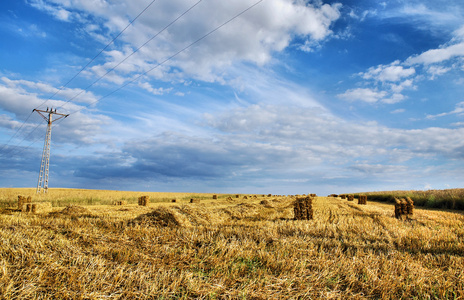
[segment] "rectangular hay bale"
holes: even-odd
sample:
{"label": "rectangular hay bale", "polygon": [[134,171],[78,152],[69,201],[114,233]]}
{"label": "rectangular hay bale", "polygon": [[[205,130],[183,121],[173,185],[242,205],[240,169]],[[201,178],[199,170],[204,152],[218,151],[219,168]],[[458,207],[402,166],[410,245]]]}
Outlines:
{"label": "rectangular hay bale", "polygon": [[367,196],[365,195],[359,195],[358,198],[358,204],[361,205],[366,205],[367,203]]}
{"label": "rectangular hay bale", "polygon": [[297,197],[294,203],[294,219],[297,220],[309,220],[313,219],[312,198],[308,196],[308,197]]}
{"label": "rectangular hay bale", "polygon": [[142,196],[138,198],[138,205],[143,206],[149,206],[149,200],[150,200],[149,196]]}

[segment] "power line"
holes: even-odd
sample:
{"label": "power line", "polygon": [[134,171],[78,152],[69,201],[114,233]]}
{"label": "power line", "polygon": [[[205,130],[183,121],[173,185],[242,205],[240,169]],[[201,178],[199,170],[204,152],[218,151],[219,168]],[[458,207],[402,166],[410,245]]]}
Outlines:
{"label": "power line", "polygon": [[[37,124],[32,131],[23,138],[20,142],[13,146],[8,150],[6,152],[0,153],[0,157],[6,156],[9,155],[16,155],[23,152],[23,151],[27,149],[33,144],[38,141],[36,140],[27,147],[22,149],[17,152],[13,152],[17,149],[18,149],[20,144],[31,137],[32,135],[37,129],[42,124]],[[2,149],[2,150],[7,146],[6,143]]]}
{"label": "power line", "polygon": [[[31,112],[26,119],[16,131],[10,138],[3,146],[0,150],[0,152],[4,150],[5,148],[19,132],[23,127],[25,124],[29,119],[33,113],[34,112]],[[1,156],[1,152],[0,154]]]}
{"label": "power line", "polygon": [[[87,91],[94,85],[107,75],[114,70],[142,48],[163,32],[199,4],[203,0],[200,0],[190,7],[175,19],[168,24],[143,44],[140,46],[116,65],[106,72],[105,74],[101,76],[91,84],[71,98],[69,99],[63,104],[56,108],[61,108],[65,105],[79,96],[84,92]],[[128,25],[103,49],[85,66],[70,80],[65,84],[65,86],[71,82],[75,78],[97,57],[113,42],[144,12],[157,0],[154,0]],[[59,91],[58,91],[47,100],[37,107],[39,107],[44,104],[59,92],[63,89],[61,87]],[[12,139],[13,137],[3,146],[2,151],[6,146]],[[32,112],[28,117],[28,120],[32,114]],[[18,145],[24,141],[24,138]],[[26,120],[21,127],[22,127],[27,120]],[[18,132],[13,135],[16,136]]]}
{"label": "power line", "polygon": [[79,96],[84,92],[88,90],[94,85],[107,75],[114,70],[128,59],[146,45],[158,36],[168,28],[176,22],[200,3],[203,0],[200,0],[197,2],[185,11],[175,19],[163,28],[143,44],[140,46],[116,65],[110,69],[104,74],[98,78],[92,83],[84,89],[82,90],[77,94],[68,100],[62,105],[57,108],[61,108],[65,105]]}
{"label": "power line", "polygon": [[[81,111],[98,102],[110,96],[132,83],[136,81],[145,75],[164,64],[209,36],[218,30],[239,17],[259,4],[265,0],[259,0],[252,5],[243,10],[225,22],[216,27],[196,40],[167,58],[153,67],[137,76],[104,96],[101,97],[95,101],[79,109],[69,113],[69,115],[74,114]],[[203,0],[200,0],[173,21],[167,25],[159,32],[151,38],[122,61],[115,66],[89,86],[85,91],[96,83],[135,53],[161,33],[173,24],[197,5]],[[63,104],[58,108],[61,108],[75,98],[84,92],[82,90],[81,92]],[[38,124],[31,133],[18,144],[17,143],[16,147],[26,139],[38,128],[40,124]],[[38,141],[35,141],[25,148],[21,152],[29,148],[33,144]],[[13,149],[7,153],[10,153]],[[150,5],[155,1],[154,0]]]}
{"label": "power line", "polygon": [[113,44],[116,39],[123,33],[125,32],[127,28],[131,25],[157,0],[153,0],[131,21],[129,23],[124,29],[120,32],[96,55],[76,74],[64,85],[57,90],[51,97],[42,103],[42,104],[35,108],[36,109],[45,104],[45,103],[51,99],[56,95],[79,75],[99,56],[112,44]]}
{"label": "power line", "polygon": [[135,77],[116,89],[112,91],[106,95],[101,97],[97,100],[87,105],[80,109],[73,112],[69,113],[69,115],[79,112],[92,105],[110,96],[120,90],[139,79],[143,76],[147,74],[157,68],[169,61],[181,53],[185,51],[215,32],[221,28],[234,20],[264,1],[265,0],[259,0],[244,10],[237,14],[233,17],[215,28],[185,47],[156,65],[147,71]]}
{"label": "power line", "polygon": [[[128,25],[121,31],[102,49],[83,67],[70,79],[63,85],[59,88],[46,100],[34,109],[37,109],[42,106],[50,100],[60,92],[78,76],[93,62],[112,44],[114,43],[117,38],[126,31],[126,29],[136,21],[156,0],[152,0],[132,21],[130,21]],[[6,147],[12,140],[20,131],[32,115],[34,111],[33,110],[26,119],[16,131],[10,138],[2,147],[0,150],[1,153]],[[65,104],[70,101],[69,99]],[[82,92],[78,94],[79,96]],[[75,96],[73,99],[78,96]],[[18,145],[22,142],[21,141]]]}

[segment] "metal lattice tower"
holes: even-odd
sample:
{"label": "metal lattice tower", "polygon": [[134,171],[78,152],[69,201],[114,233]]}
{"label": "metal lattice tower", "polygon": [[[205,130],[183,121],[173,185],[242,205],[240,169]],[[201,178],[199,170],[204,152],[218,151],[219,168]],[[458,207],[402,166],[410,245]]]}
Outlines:
{"label": "metal lattice tower", "polygon": [[[61,114],[56,112],[56,110],[46,108],[48,109],[46,111],[42,110],[34,109],[47,123],[47,128],[46,135],[44,143],[42,158],[37,187],[37,193],[43,192],[46,193],[48,192],[49,167],[51,136],[52,123],[60,119],[65,118],[69,115],[65,114]],[[56,119],[52,120],[52,115],[56,115],[61,116]]]}

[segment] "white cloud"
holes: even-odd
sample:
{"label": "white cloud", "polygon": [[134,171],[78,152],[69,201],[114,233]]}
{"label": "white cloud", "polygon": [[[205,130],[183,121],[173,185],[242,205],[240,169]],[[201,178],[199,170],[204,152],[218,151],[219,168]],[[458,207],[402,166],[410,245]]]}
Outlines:
{"label": "white cloud", "polygon": [[388,104],[394,104],[402,101],[406,99],[406,96],[403,95],[399,93],[395,93],[390,96],[390,97],[382,99],[382,102]]}
{"label": "white cloud", "polygon": [[[259,65],[270,62],[273,52],[282,51],[291,44],[293,38],[297,36],[307,41],[309,46],[312,41],[321,42],[330,37],[332,33],[330,27],[340,16],[341,4],[306,3],[302,1],[278,0],[266,0],[224,26],[191,48],[165,63],[166,68],[162,70],[165,75],[175,69],[182,72],[173,72],[166,76],[155,73],[148,74],[158,79],[169,78],[173,76],[182,77],[185,73],[200,80],[223,82],[226,68],[244,61]],[[117,72],[108,78],[116,81],[116,75],[127,77],[128,72],[145,72],[151,67],[165,60],[188,45],[250,6],[253,2],[245,0],[236,1],[203,1],[141,50],[118,68]],[[103,1],[35,0],[32,4],[36,7],[48,12],[57,17],[57,11],[61,9],[79,15],[81,19],[73,17],[74,22],[81,21],[82,27],[87,29],[90,35],[95,35],[98,31],[91,23],[93,19],[85,16],[92,16],[104,22],[100,27],[108,29],[114,34],[122,29],[148,4],[144,0],[122,0],[116,3]],[[127,55],[127,49],[136,49],[192,5],[194,1],[172,0],[168,1],[157,1],[118,39],[127,46],[123,53]],[[122,58],[108,53],[106,62],[91,69],[99,74],[115,65]],[[61,14],[63,19],[66,14]]]}
{"label": "white cloud", "polygon": [[71,12],[56,5],[56,3],[50,4],[43,0],[30,0],[30,4],[34,7],[40,10],[42,10],[48,13],[53,16],[58,20],[67,22],[71,21],[72,12],[71,14]]}
{"label": "white cloud", "polygon": [[407,110],[403,109],[397,109],[392,111],[389,113],[396,114],[403,113]]}
{"label": "white cloud", "polygon": [[357,89],[352,89],[348,90],[344,93],[338,95],[339,98],[350,101],[362,101],[370,103],[375,103],[387,96],[387,92],[383,91],[380,91],[368,88],[355,88]]}
{"label": "white cloud", "polygon": [[372,16],[372,17],[377,15],[378,13],[376,9],[373,9],[369,10],[365,10],[361,12],[357,13],[353,10],[350,11],[348,15],[352,18],[360,21],[363,22],[367,17]]}
{"label": "white cloud", "polygon": [[440,117],[442,117],[455,114],[461,115],[464,114],[464,102],[459,102],[458,104],[457,102],[455,109],[452,111],[438,114],[434,115],[427,115],[426,119],[434,119]]}
{"label": "white cloud", "polygon": [[[403,101],[408,98],[403,93],[404,90],[416,90],[418,82],[426,80],[433,80],[449,72],[454,69],[458,69],[463,66],[460,60],[464,59],[464,44],[463,40],[464,32],[464,25],[459,29],[454,31],[452,39],[446,44],[437,49],[431,49],[420,54],[411,56],[403,62],[397,60],[387,65],[382,64],[374,67],[370,67],[366,72],[357,73],[366,81],[363,84],[365,88],[348,89],[345,93],[337,95],[341,98],[348,100],[361,100],[370,103],[375,103],[379,101],[389,104],[393,104]],[[460,84],[458,79],[455,83]],[[435,116],[429,116],[428,118],[437,117]]]}
{"label": "white cloud", "polygon": [[381,16],[384,18],[395,18],[395,22],[401,22],[411,24],[415,27],[425,31],[428,31],[435,35],[442,34],[444,30],[448,31],[458,26],[462,26],[463,12],[462,5],[456,4],[452,2],[432,1],[426,1],[422,0],[418,1],[406,1],[395,3],[385,10],[383,10]]}
{"label": "white cloud", "polygon": [[437,77],[442,75],[450,71],[452,69],[448,67],[437,66],[433,65],[428,67],[427,71],[430,75],[430,79],[433,80]]}
{"label": "white cloud", "polygon": [[169,93],[174,89],[172,88],[168,88],[166,89],[161,87],[159,88],[153,88],[149,83],[145,82],[141,83],[138,84],[138,85],[149,92],[155,95],[163,95]]}
{"label": "white cloud", "polygon": [[406,63],[411,65],[418,64],[422,64],[427,65],[435,63],[440,63],[451,59],[460,56],[464,56],[464,42],[460,42],[462,43],[455,44],[441,48],[437,49],[432,49],[425,52],[419,55],[410,57],[406,61]]}
{"label": "white cloud", "polygon": [[[100,140],[104,139],[102,129],[102,125],[110,123],[110,118],[97,114],[91,115],[80,112],[84,107],[72,102],[66,103],[62,100],[47,100],[45,96],[51,96],[50,93],[54,93],[56,89],[44,83],[21,80],[12,80],[2,76],[0,83],[0,108],[6,113],[12,114],[16,116],[16,120],[7,117],[3,114],[1,125],[7,128],[17,128],[17,120],[21,120],[21,122],[29,121],[23,125],[20,136],[25,136],[30,139],[37,136],[31,134],[30,128],[34,128],[39,124],[44,124],[42,119],[38,117],[35,113],[31,113],[34,108],[44,109],[47,107],[59,108],[57,112],[66,113],[73,112],[72,117],[68,117],[65,122],[61,122],[54,130],[54,141],[75,144],[84,144],[95,143]],[[68,94],[74,96],[76,92],[83,92],[79,89],[63,89],[63,94]],[[95,99],[94,95],[88,92],[83,94],[83,98],[88,102]]]}
{"label": "white cloud", "polygon": [[401,66],[399,61],[395,61],[389,65],[380,65],[376,67],[371,67],[367,72],[359,74],[365,79],[372,79],[378,81],[384,82],[388,81],[391,82],[395,82],[400,80],[411,76],[415,74],[415,69],[411,67],[412,68],[405,68]]}
{"label": "white cloud", "polygon": [[17,89],[23,91],[32,91],[36,93],[39,92],[42,94],[42,97],[50,97],[55,94],[57,95],[53,98],[60,98],[65,101],[72,99],[72,102],[83,103],[89,104],[94,102],[98,100],[98,99],[92,92],[81,89],[73,88],[61,88],[61,90],[50,85],[46,83],[40,82],[36,82],[24,80],[12,80],[6,77],[2,77],[0,80],[4,82],[5,85],[13,89]]}

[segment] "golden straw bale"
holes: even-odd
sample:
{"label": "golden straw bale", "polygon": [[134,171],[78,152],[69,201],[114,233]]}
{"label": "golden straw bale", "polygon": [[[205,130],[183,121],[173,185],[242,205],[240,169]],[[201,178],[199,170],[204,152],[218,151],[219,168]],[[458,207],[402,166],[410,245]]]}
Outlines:
{"label": "golden straw bale", "polygon": [[18,195],[18,209],[20,209],[21,210],[25,201],[24,197],[22,195]]}
{"label": "golden straw bale", "polygon": [[213,199],[217,199],[219,197],[217,195],[213,195],[212,197]]}
{"label": "golden straw bale", "polygon": [[400,199],[401,207],[401,214],[403,215],[407,215],[407,203],[405,199],[403,198]]}
{"label": "golden straw bale", "polygon": [[177,199],[172,199],[171,201],[172,203],[176,203],[177,201]]}
{"label": "golden straw bale", "polygon": [[406,197],[406,203],[407,201],[406,210],[406,214],[411,216],[412,215],[413,215],[414,206],[414,202],[413,201],[410,197]]}
{"label": "golden straw bale", "polygon": [[143,196],[139,197],[138,205],[145,206],[149,206],[149,200],[150,200],[149,196]]}
{"label": "golden straw bale", "polygon": [[312,198],[308,196],[309,197],[297,197],[294,203],[294,219],[297,220],[309,220],[313,219]]}
{"label": "golden straw bale", "polygon": [[192,199],[194,198],[190,199],[190,203],[200,203],[200,199]]}
{"label": "golden straw bale", "polygon": [[362,205],[366,205],[367,203],[367,196],[365,195],[359,195],[358,200],[358,204]]}
{"label": "golden straw bale", "polygon": [[345,194],[341,194],[343,195],[340,195],[341,199],[346,199],[346,195]]}
{"label": "golden straw bale", "polygon": [[395,198],[395,204],[394,208],[395,218],[400,219],[402,214],[402,209],[401,200],[397,198]]}

